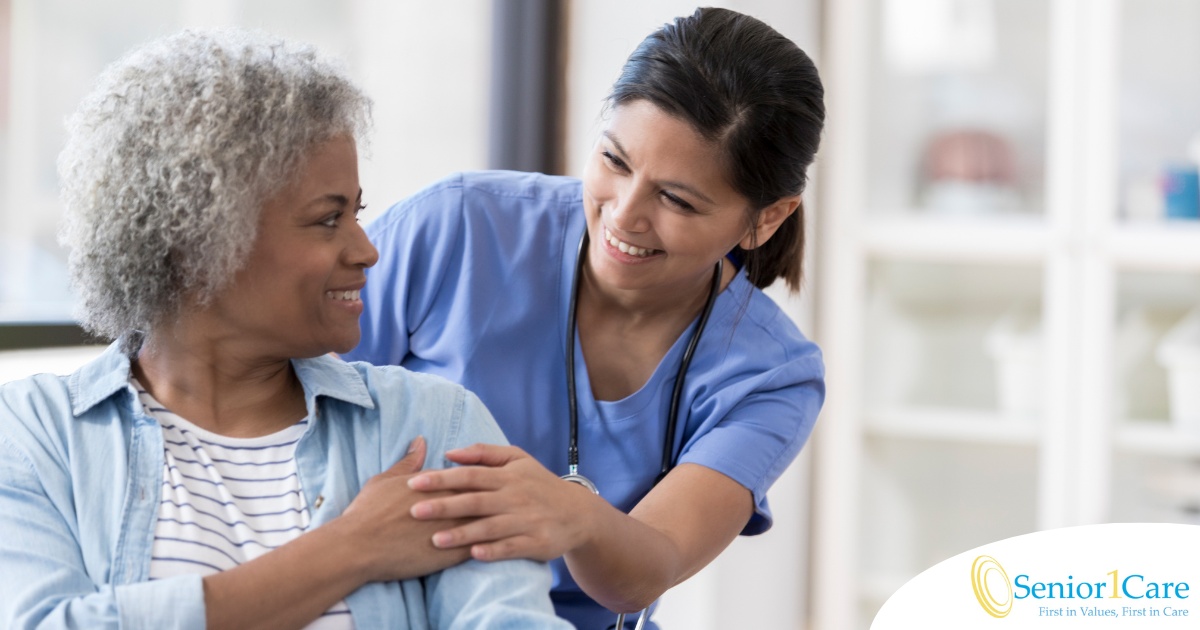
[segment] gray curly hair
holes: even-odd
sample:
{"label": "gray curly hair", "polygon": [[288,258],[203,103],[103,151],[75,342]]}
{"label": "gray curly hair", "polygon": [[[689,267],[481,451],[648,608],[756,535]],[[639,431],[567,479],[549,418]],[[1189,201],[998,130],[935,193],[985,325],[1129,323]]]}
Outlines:
{"label": "gray curly hair", "polygon": [[225,286],[246,259],[254,243],[259,212],[264,201],[295,178],[310,147],[344,133],[361,139],[370,123],[370,101],[337,66],[321,58],[314,49],[259,32],[238,29],[188,30],[136,48],[108,67],[67,124],[69,139],[57,162],[66,214],[60,240],[71,249],[68,266],[80,300],[81,324],[95,334],[121,340],[124,352],[136,352],[152,328],[178,314],[186,300],[204,304]]}

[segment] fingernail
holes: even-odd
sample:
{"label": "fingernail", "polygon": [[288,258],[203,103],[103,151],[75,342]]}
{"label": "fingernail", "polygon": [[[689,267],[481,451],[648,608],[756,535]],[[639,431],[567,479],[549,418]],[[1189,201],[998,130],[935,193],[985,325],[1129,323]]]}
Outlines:
{"label": "fingernail", "polygon": [[432,515],[432,507],[427,503],[418,503],[411,507],[410,514],[415,518],[424,518]]}
{"label": "fingernail", "polygon": [[439,532],[434,534],[432,541],[435,547],[441,548],[447,546],[451,543],[451,535],[447,532]]}
{"label": "fingernail", "polygon": [[419,490],[422,489],[426,489],[431,485],[427,475],[418,475],[420,476],[415,476],[409,479],[407,483],[410,488]]}
{"label": "fingernail", "polygon": [[406,454],[410,454],[416,452],[421,445],[424,441],[423,436],[419,436],[411,441]]}

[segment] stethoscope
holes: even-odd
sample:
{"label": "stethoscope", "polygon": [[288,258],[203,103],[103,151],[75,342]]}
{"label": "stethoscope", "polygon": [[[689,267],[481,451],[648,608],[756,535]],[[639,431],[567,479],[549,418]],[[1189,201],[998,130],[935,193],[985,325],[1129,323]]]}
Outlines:
{"label": "stethoscope", "polygon": [[[578,471],[579,450],[578,437],[578,414],[575,380],[576,316],[582,271],[584,266],[586,249],[589,240],[586,228],[578,244],[577,259],[573,275],[567,325],[566,368],[570,431],[568,451],[568,473],[561,479],[583,486],[595,494],[599,494],[597,486],[589,479]],[[677,372],[669,408],[660,471],[654,482],[654,486],[663,479],[674,465],[674,447],[680,403],[685,377],[702,333],[711,314],[722,281],[723,259],[716,262],[708,295],[697,325],[690,338]],[[642,630],[647,619],[647,609],[642,611],[635,630]],[[623,628],[625,613],[620,613],[617,618],[616,628]]]}

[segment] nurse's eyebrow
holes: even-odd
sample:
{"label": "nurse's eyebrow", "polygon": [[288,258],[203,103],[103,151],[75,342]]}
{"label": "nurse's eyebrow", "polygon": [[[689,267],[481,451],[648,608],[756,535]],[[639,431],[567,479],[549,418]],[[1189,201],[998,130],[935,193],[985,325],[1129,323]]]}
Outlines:
{"label": "nurse's eyebrow", "polygon": [[[656,182],[661,186],[679,189],[696,197],[706,203],[715,205],[715,202],[697,189],[685,183],[673,181],[660,181]],[[628,161],[627,153],[620,141],[609,131],[605,130],[603,134],[614,146],[621,158]]]}

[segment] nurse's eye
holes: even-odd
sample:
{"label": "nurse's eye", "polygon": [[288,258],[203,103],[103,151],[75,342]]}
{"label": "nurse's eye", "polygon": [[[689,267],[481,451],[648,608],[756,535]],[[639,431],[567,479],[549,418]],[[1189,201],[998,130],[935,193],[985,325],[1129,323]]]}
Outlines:
{"label": "nurse's eye", "polygon": [[690,204],[682,199],[666,191],[661,191],[660,194],[667,203],[679,210],[687,212],[695,212],[695,208]]}
{"label": "nurse's eye", "polygon": [[359,203],[359,205],[355,208],[354,215],[356,221],[361,222],[361,213],[367,208],[367,204]]}
{"label": "nurse's eye", "polygon": [[608,150],[603,150],[601,153],[605,160],[609,165],[615,169],[623,172],[629,170],[628,167],[623,160],[616,156]]}

